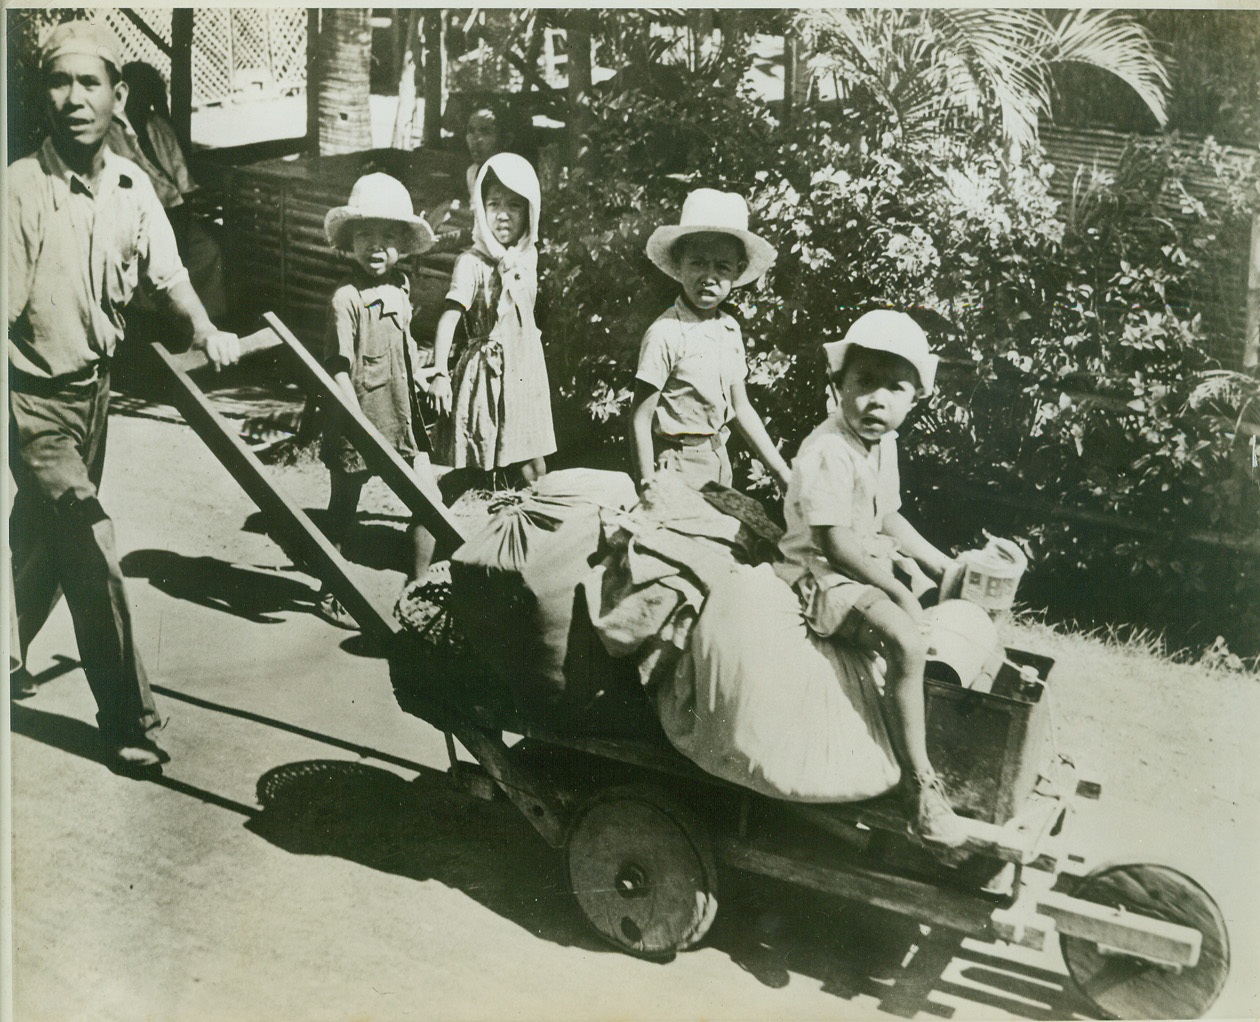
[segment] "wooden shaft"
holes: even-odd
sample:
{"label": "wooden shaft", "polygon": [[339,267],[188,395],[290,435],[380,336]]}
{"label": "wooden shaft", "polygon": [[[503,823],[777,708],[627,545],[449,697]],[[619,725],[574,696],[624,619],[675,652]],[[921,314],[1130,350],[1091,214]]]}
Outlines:
{"label": "wooden shaft", "polygon": [[509,756],[509,751],[500,738],[490,732],[472,726],[452,731],[453,735],[477,760],[482,767],[552,848],[563,846],[566,829],[565,815],[554,797],[544,789],[545,782],[524,769]]}
{"label": "wooden shaft", "polygon": [[176,385],[171,397],[189,424],[258,507],[268,525],[279,534],[274,536],[281,545],[292,544],[311,570],[327,585],[364,632],[379,637],[390,637],[398,631],[398,625],[379,611],[350,577],[347,563],[301,508],[271,483],[263,465],[215,410],[196,383],[161,344],[155,343],[150,346],[170,371]]}
{"label": "wooden shaft", "polygon": [[[242,360],[263,352],[273,351],[283,346],[283,342],[271,327],[268,326],[252,334],[240,338],[240,355]],[[171,363],[186,373],[192,373],[205,368],[211,363],[202,349],[190,349],[179,354],[172,354],[163,350]]]}
{"label": "wooden shaft", "polygon": [[1036,907],[1039,913],[1054,920],[1059,934],[1088,940],[1115,952],[1163,964],[1192,968],[1198,963],[1202,944],[1202,934],[1194,928],[1100,904],[1082,900],[1057,891],[1048,891],[1037,896]]}
{"label": "wooden shaft", "polygon": [[463,544],[465,537],[447,512],[438,493],[429,493],[422,490],[412,470],[384,440],[374,426],[350,404],[341,389],[312,354],[272,312],[264,314],[265,320],[297,358],[303,372],[323,404],[338,414],[343,432],[363,458],[368,467],[382,479],[433,536],[440,550],[451,551]]}
{"label": "wooden shaft", "polygon": [[735,868],[768,876],[915,918],[922,922],[955,930],[968,935],[984,937],[991,935],[990,918],[995,907],[992,900],[889,874],[877,873],[857,867],[831,868],[756,847],[750,844],[730,841],[721,849],[721,858],[727,864]]}

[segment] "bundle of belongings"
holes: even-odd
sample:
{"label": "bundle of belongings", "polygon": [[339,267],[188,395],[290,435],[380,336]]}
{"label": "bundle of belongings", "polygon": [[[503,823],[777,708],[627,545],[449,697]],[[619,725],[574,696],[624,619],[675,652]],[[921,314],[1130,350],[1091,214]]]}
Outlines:
{"label": "bundle of belongings", "polygon": [[796,595],[771,569],[778,530],[754,501],[724,487],[698,494],[669,473],[659,473],[638,500],[630,480],[622,474],[578,469],[552,472],[493,512],[488,523],[451,558],[451,613],[479,662],[504,680],[519,718],[536,726],[631,737],[664,736],[677,750],[708,773],[773,797],[822,802],[858,800],[884,794],[900,778],[880,713],[878,685],[869,659],[812,635],[804,624]]}
{"label": "bundle of belongings", "polygon": [[579,590],[601,545],[601,512],[632,506],[638,500],[633,483],[626,474],[588,469],[552,471],[525,490],[495,494],[489,518],[452,556],[450,610],[472,653],[502,685],[518,717],[536,725],[617,731],[632,727],[621,718],[642,715],[642,695],[634,691],[632,667],[608,656],[584,619]]}

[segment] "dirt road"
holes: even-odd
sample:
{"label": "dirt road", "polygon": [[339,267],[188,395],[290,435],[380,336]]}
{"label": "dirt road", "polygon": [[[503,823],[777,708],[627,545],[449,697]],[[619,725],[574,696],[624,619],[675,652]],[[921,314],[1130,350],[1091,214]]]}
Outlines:
{"label": "dirt road", "polygon": [[[141,645],[169,722],[162,739],[174,757],[159,782],[138,782],[113,775],[94,759],[93,703],[78,665],[64,605],[31,652],[42,686],[33,698],[12,708],[15,1013],[18,1022],[287,1020],[630,1019],[1069,1018],[1086,1010],[1070,989],[1057,952],[1038,955],[929,933],[895,918],[751,881],[735,887],[704,946],[661,966],[607,951],[589,932],[565,886],[563,863],[510,806],[468,800],[446,786],[441,735],[396,708],[385,662],[365,656],[360,641],[311,614],[312,585],[257,528],[252,506],[188,429],[149,417],[114,416],[104,499],[117,521]],[[1153,859],[1180,865],[1212,891],[1232,926],[1235,968],[1214,1017],[1260,1016],[1260,941],[1255,849],[1260,832],[1260,686],[1255,679],[1138,662],[1079,643],[1059,642],[1059,743],[1105,782],[1103,801],[1076,822],[1076,848],[1089,857]],[[309,473],[296,478],[306,507],[323,503]],[[378,539],[398,523],[379,517],[367,523]],[[399,584],[400,575],[379,572],[382,595]],[[260,811],[259,784],[272,796]]]}

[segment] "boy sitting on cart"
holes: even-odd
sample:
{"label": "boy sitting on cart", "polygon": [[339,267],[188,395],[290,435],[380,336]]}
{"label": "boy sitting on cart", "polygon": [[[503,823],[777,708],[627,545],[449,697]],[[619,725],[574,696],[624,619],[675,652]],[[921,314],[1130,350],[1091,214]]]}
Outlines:
{"label": "boy sitting on cart", "polygon": [[937,361],[921,328],[905,313],[875,310],[857,319],[842,341],[825,344],[834,410],[804,441],[793,463],[784,509],[787,529],[779,547],[785,559],[775,570],[798,593],[808,626],[815,633],[884,657],[890,738],[902,770],[913,832],[927,844],[947,849],[958,848],[968,839],[965,825],[953,812],[942,782],[929,761],[925,736],[924,672],[926,651],[920,602],[893,569],[913,574],[915,565],[940,582],[950,561],[901,515],[895,432],[918,399],[932,391]]}

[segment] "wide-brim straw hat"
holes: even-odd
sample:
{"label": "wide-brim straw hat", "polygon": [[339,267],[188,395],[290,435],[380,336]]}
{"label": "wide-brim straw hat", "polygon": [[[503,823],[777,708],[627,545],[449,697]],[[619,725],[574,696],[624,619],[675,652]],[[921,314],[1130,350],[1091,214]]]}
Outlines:
{"label": "wide-brim straw hat", "polygon": [[679,269],[670,251],[678,239],[692,234],[717,233],[732,236],[742,243],[748,263],[743,273],[733,282],[733,286],[743,286],[761,277],[775,261],[777,251],[773,245],[748,230],[748,208],[743,196],[702,187],[690,193],[684,201],[678,224],[659,227],[650,235],[645,252],[656,266],[673,279],[680,280]]}
{"label": "wide-brim straw hat", "polygon": [[906,313],[892,310],[874,310],[864,314],[853,323],[841,341],[823,344],[828,362],[830,377],[842,371],[851,348],[856,347],[893,354],[909,362],[915,369],[919,378],[918,396],[925,396],[933,391],[939,357],[931,353],[926,334],[913,318]]}
{"label": "wide-brim straw hat", "polygon": [[341,251],[350,251],[353,246],[352,229],[361,225],[380,222],[404,229],[406,244],[400,248],[400,255],[417,254],[429,249],[437,239],[431,227],[423,217],[414,215],[410,194],[402,183],[389,175],[377,172],[362,176],[355,182],[346,205],[330,209],[325,218],[325,233],[330,245]]}

